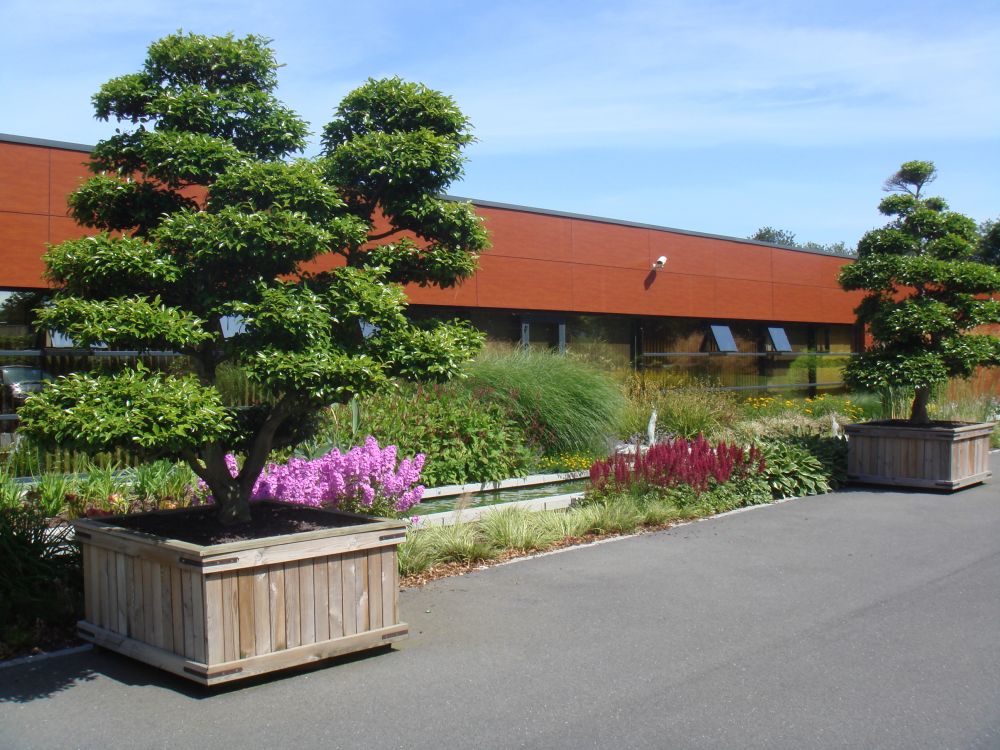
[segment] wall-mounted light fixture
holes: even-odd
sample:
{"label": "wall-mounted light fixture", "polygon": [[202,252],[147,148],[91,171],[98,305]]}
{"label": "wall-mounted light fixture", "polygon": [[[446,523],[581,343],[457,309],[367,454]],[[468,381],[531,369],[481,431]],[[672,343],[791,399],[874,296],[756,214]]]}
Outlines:
{"label": "wall-mounted light fixture", "polygon": [[657,271],[662,269],[667,261],[668,260],[666,256],[660,256],[655,261],[652,266],[652,271]]}

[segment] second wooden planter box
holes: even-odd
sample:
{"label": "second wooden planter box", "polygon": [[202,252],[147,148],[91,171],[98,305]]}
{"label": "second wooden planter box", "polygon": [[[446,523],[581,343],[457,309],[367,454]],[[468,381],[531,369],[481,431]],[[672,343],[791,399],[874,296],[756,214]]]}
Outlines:
{"label": "second wooden planter box", "polygon": [[205,546],[135,531],[116,524],[115,519],[75,521],[76,535],[84,554],[85,620],[78,623],[78,632],[84,639],[203,684],[212,685],[391,643],[407,636],[407,625],[399,622],[397,601],[398,581],[396,546],[405,538],[405,523],[315,510],[339,516],[338,526],[288,535]]}
{"label": "second wooden planter box", "polygon": [[994,423],[936,423],[923,427],[896,421],[887,421],[849,425],[844,428],[848,438],[848,479],[859,482],[944,490],[954,490],[984,481],[992,475],[987,464]]}

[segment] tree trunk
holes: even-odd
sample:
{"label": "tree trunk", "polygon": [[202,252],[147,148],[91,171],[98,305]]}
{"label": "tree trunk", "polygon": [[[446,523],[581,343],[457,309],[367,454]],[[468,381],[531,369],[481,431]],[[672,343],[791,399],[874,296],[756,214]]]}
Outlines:
{"label": "tree trunk", "polygon": [[203,468],[199,473],[208,486],[214,500],[220,522],[225,525],[247,522],[251,521],[249,499],[252,487],[244,487],[238,478],[232,476],[225,460],[225,450],[220,446],[213,446],[205,450]]}
{"label": "tree trunk", "polygon": [[928,405],[930,397],[930,390],[929,386],[917,386],[915,390],[915,397],[913,402],[909,421],[915,424],[928,424],[931,422],[928,411]]}
{"label": "tree trunk", "polygon": [[224,481],[221,487],[210,486],[218,511],[218,518],[223,525],[229,525],[248,522],[251,520],[249,498],[244,497],[237,480]]}

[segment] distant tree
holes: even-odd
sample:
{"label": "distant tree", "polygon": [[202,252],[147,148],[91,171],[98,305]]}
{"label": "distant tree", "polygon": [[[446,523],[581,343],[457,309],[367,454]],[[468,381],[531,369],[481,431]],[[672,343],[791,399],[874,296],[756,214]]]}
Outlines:
{"label": "distant tree", "polygon": [[795,233],[786,230],[774,228],[770,226],[764,226],[748,237],[748,239],[793,247],[798,247]]}
{"label": "distant tree", "polygon": [[[151,44],[142,71],[110,80],[93,98],[98,118],[131,125],[96,146],[92,158],[93,176],[70,197],[71,213],[80,224],[100,230],[97,236],[63,242],[46,253],[47,275],[57,289],[53,302],[38,313],[41,326],[62,332],[84,347],[102,344],[121,349],[170,349],[187,355],[195,373],[170,377],[136,364],[64,377],[28,401],[20,413],[25,433],[44,443],[95,452],[121,448],[143,456],[181,458],[209,485],[223,523],[250,520],[249,494],[272,449],[297,443],[307,436],[318,409],[384,386],[391,377],[445,379],[454,373],[481,345],[481,335],[461,323],[418,328],[404,317],[405,294],[396,281],[449,286],[474,273],[478,253],[488,245],[484,228],[469,205],[436,198],[461,171],[461,148],[471,140],[466,119],[448,96],[396,79],[368,82],[346,98],[325,133],[326,154],[317,161],[287,159],[305,145],[306,123],[274,98],[277,64],[266,39],[174,34]],[[216,384],[224,365],[240,366],[264,396],[254,408],[226,407]],[[234,478],[226,456],[240,453],[243,464]],[[243,320],[236,334],[223,333],[226,318]],[[309,263],[326,257],[333,270],[320,273]]]}
{"label": "distant tree", "polygon": [[748,237],[748,239],[792,247],[835,254],[851,256],[855,254],[855,249],[849,247],[843,242],[824,244],[810,241],[803,243],[797,242],[795,233],[789,231],[768,226],[764,226]]}
{"label": "distant tree", "polygon": [[869,350],[851,360],[845,371],[845,380],[852,386],[871,389],[908,388],[915,393],[909,421],[918,424],[930,422],[927,406],[933,387],[953,377],[968,377],[977,367],[1000,365],[1000,340],[989,334],[971,332],[975,328],[1000,321],[1000,303],[991,296],[1000,291],[1000,271],[975,260],[979,236],[975,222],[963,215],[949,210],[943,198],[922,196],[923,188],[937,176],[932,162],[910,161],[884,183],[892,194],[881,200],[879,211],[892,219],[885,227],[867,232],[858,244],[858,260],[842,269],[839,282],[846,291],[861,290],[867,292],[856,312],[875,342]]}
{"label": "distant tree", "polygon": [[994,220],[988,220],[981,223],[979,227],[980,236],[978,252],[978,256],[985,262],[1000,268],[1000,221]]}

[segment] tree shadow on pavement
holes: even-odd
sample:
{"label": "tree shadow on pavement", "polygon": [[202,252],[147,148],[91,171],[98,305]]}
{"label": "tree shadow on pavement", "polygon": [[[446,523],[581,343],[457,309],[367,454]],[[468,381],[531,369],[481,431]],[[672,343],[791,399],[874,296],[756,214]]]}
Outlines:
{"label": "tree shadow on pavement", "polygon": [[49,657],[38,661],[10,666],[0,669],[0,703],[28,703],[66,692],[81,684],[104,678],[124,685],[158,687],[184,696],[190,699],[199,700],[264,684],[293,678],[302,674],[370,658],[393,651],[391,645],[316,662],[306,665],[235,681],[212,687],[206,687],[127,657],[98,647],[79,653]]}

